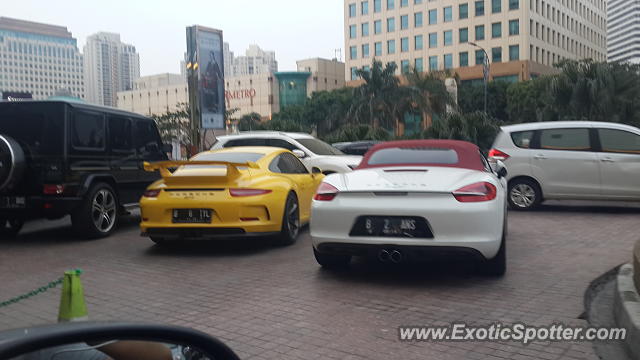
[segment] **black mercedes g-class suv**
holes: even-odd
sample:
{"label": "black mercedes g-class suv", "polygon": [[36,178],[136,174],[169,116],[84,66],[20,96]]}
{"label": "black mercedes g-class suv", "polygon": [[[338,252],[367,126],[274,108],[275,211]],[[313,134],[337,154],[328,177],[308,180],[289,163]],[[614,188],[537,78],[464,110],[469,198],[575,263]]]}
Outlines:
{"label": "black mercedes g-class suv", "polygon": [[116,109],[67,101],[21,101],[17,102],[0,102],[0,237],[15,236],[26,220],[38,218],[56,219],[70,214],[74,229],[83,237],[92,238],[107,236],[113,231],[127,206],[136,204],[147,186],[157,178],[156,174],[144,171],[142,162],[166,160],[170,147],[162,144],[155,122],[150,118]]}

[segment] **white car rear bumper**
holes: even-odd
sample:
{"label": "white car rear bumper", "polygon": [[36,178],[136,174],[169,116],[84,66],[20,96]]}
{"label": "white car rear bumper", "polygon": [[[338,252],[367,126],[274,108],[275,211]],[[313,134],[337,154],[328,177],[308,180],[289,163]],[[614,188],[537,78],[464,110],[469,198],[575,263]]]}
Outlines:
{"label": "white car rear bumper", "polygon": [[[402,247],[413,249],[427,249],[478,253],[487,259],[493,258],[498,252],[501,242],[505,217],[504,198],[502,194],[492,201],[472,203],[460,203],[449,193],[413,193],[403,196],[377,196],[372,193],[341,193],[331,201],[314,201],[310,226],[313,247],[320,252],[330,252],[334,249],[349,248],[365,250],[369,248]],[[410,238],[351,236],[349,234],[358,216],[418,216],[426,219],[433,234],[433,238]]]}

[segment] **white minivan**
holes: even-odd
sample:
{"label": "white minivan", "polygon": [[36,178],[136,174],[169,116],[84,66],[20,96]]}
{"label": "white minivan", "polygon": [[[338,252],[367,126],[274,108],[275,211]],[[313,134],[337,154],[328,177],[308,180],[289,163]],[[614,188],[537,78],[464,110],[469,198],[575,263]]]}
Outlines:
{"label": "white minivan", "polygon": [[489,159],[493,161],[502,160],[508,168],[508,201],[512,209],[524,210],[533,208],[545,200],[555,199],[640,201],[640,129],[623,124],[585,121],[560,121],[519,124],[502,127],[489,153]]}

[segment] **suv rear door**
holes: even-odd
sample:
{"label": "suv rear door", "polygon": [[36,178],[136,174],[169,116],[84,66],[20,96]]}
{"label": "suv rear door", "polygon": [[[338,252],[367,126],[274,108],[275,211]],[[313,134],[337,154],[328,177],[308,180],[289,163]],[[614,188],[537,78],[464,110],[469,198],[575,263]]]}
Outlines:
{"label": "suv rear door", "polygon": [[632,200],[640,199],[640,135],[625,130],[597,128],[600,147],[597,156],[600,162],[600,166],[602,182],[602,191],[603,195],[609,198],[620,198]]}
{"label": "suv rear door", "polygon": [[597,156],[593,149],[589,127],[567,127],[563,128],[550,128],[539,130],[539,134],[534,139],[534,149],[532,153],[531,165],[534,176],[541,184],[544,195],[548,197],[567,198],[596,198],[601,196],[600,174]]}
{"label": "suv rear door", "polygon": [[109,136],[109,152],[111,173],[116,180],[121,203],[125,204],[138,202],[139,198],[141,185],[139,184],[138,175],[140,171],[139,162],[133,142],[133,129],[132,120],[128,117],[109,114],[107,117]]}
{"label": "suv rear door", "polygon": [[161,139],[154,122],[150,119],[136,118],[133,123],[133,127],[134,145],[136,150],[138,169],[138,178],[139,184],[136,189],[137,193],[136,198],[139,199],[148,185],[160,178],[158,172],[145,172],[143,166],[143,162],[151,162],[167,160],[167,155],[163,152]]}

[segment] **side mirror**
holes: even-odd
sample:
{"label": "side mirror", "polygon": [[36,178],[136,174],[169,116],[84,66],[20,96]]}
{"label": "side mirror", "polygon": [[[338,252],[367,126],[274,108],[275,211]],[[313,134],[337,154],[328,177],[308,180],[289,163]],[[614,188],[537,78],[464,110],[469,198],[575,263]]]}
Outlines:
{"label": "side mirror", "polygon": [[316,166],[312,167],[311,173],[314,175],[322,174],[322,170],[318,167],[314,167]]}
{"label": "side mirror", "polygon": [[136,359],[141,360],[162,360],[183,359],[188,360],[221,359],[239,360],[238,356],[222,342],[204,333],[191,329],[173,326],[142,324],[112,323],[66,323],[62,324],[10,331],[6,333],[0,333],[0,359],[36,356],[43,359],[49,359],[64,353],[79,353],[78,358],[82,359],[109,358],[116,360]]}
{"label": "side mirror", "polygon": [[496,176],[497,174],[498,178],[504,178],[507,176],[508,172],[506,167],[502,161],[498,160],[496,163],[495,167],[496,171]]}
{"label": "side mirror", "polygon": [[173,148],[172,144],[166,143],[164,143],[163,146],[163,152],[167,153],[171,153],[173,152]]}
{"label": "side mirror", "polygon": [[293,154],[300,159],[307,157],[307,154],[303,151],[298,149],[294,149],[293,151],[292,149]]}

